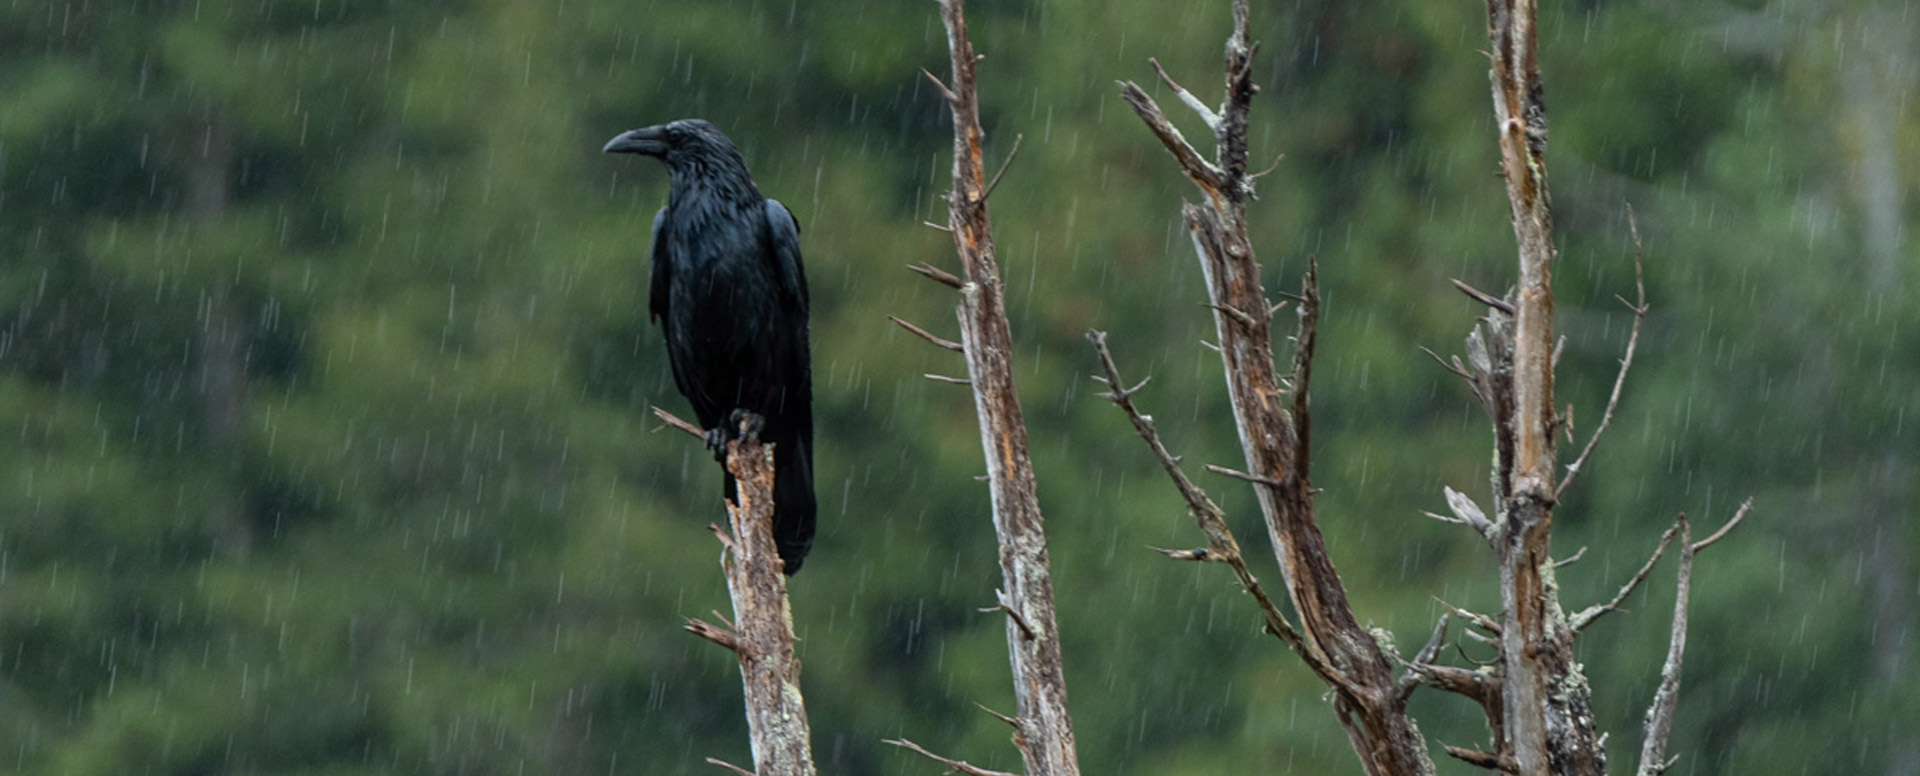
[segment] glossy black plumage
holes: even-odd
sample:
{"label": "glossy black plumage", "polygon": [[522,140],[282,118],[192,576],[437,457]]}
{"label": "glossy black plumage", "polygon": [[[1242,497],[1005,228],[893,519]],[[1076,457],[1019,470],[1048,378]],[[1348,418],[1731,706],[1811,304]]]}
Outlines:
{"label": "glossy black plumage", "polygon": [[[773,535],[787,575],[798,571],[811,546],[816,510],[811,473],[812,429],[808,297],[795,220],[783,205],[760,195],[735,147],[719,130],[704,120],[688,119],[622,133],[607,144],[603,151],[645,154],[664,161],[671,181],[668,202],[654,217],[648,312],[662,328],[675,381],[712,441],[737,434],[733,413],[742,409],[763,417],[762,441],[774,444],[775,472]],[[726,497],[734,498],[735,481],[723,472]],[[724,446],[715,453],[723,461]]]}

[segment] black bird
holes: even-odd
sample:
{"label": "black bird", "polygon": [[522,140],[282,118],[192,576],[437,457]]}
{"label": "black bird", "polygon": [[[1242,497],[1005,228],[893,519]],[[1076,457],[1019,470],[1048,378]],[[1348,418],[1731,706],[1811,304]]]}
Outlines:
{"label": "black bird", "polygon": [[[715,455],[724,464],[724,442],[739,435],[738,413],[751,412],[763,418],[760,440],[773,444],[776,474],[772,531],[786,574],[796,574],[811,546],[816,513],[811,467],[813,433],[809,335],[809,302],[795,220],[783,204],[760,195],[741,156],[723,132],[702,119],[687,119],[621,133],[604,146],[603,152],[642,154],[659,158],[669,170],[669,202],[653,218],[649,314],[661,325],[676,386],[689,401]],[[735,479],[722,466],[726,498],[735,498]]]}

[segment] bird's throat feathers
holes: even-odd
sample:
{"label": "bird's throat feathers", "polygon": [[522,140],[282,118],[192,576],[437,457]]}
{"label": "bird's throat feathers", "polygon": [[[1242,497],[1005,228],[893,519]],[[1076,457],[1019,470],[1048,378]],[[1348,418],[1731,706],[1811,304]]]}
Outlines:
{"label": "bird's throat feathers", "polygon": [[749,175],[743,160],[728,148],[728,153],[703,155],[695,158],[676,159],[669,167],[670,188],[669,193],[670,203],[677,209],[685,203],[700,203],[729,205],[740,208],[759,207],[763,198]]}

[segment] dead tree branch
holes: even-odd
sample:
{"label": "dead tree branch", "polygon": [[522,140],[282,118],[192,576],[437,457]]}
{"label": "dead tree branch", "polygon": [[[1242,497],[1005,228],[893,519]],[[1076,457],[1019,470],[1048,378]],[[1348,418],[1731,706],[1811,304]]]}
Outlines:
{"label": "dead tree branch", "polygon": [[1583,449],[1573,462],[1566,466],[1566,475],[1555,490],[1556,498],[1567,489],[1580,472],[1611,422],[1636,350],[1639,333],[1649,307],[1646,301],[1644,278],[1642,267],[1642,244],[1630,205],[1627,210],[1629,228],[1635,248],[1634,261],[1636,288],[1636,301],[1628,306],[1633,312],[1634,317],[1629,336],[1612,389],[1601,419]]}
{"label": "dead tree branch", "polygon": [[983,131],[979,122],[975,72],[977,58],[968,39],[961,0],[939,0],[949,48],[951,80],[938,85],[951,111],[954,133],[952,190],[948,194],[948,224],[965,279],[922,265],[916,271],[962,292],[957,314],[981,435],[1003,576],[998,602],[1008,615],[1006,629],[1017,705],[1014,741],[1022,754],[1026,776],[1077,776],[1079,770],[1069,712],[1046,543],[1021,409],[1014,387],[1010,356],[1013,351],[987,207],[991,189],[982,164]]}
{"label": "dead tree branch", "polygon": [[[1241,585],[1256,601],[1265,623],[1265,630],[1278,638],[1330,685],[1345,685],[1347,680],[1335,673],[1325,657],[1292,626],[1245,564],[1237,541],[1226,524],[1225,513],[1206,493],[1189,479],[1160,439],[1152,419],[1138,411],[1130,397],[1140,386],[1124,390],[1115,388],[1101,397],[1111,401],[1125,413],[1137,433],[1147,444],[1187,504],[1189,512],[1208,539],[1208,549],[1195,551],[1159,550],[1173,558],[1227,563],[1234,572]],[[1087,335],[1100,359],[1105,376],[1095,378],[1110,387],[1124,385],[1107,345],[1105,332],[1089,331]]]}
{"label": "dead tree branch", "polygon": [[[689,617],[684,629],[734,652],[740,665],[754,768],[758,776],[811,776],[815,771],[810,749],[810,730],[799,683],[799,664],[795,656],[791,609],[772,533],[774,469],[772,448],[748,433],[726,443],[727,466],[738,482],[736,501],[727,503],[729,531],[715,530],[726,549],[721,561],[734,611],[733,622],[722,627]],[[669,425],[705,437],[696,427],[656,407],[654,413]],[[743,433],[758,425],[750,419],[741,419]],[[716,760],[709,760],[725,767],[742,769]]]}
{"label": "dead tree branch", "polygon": [[1718,531],[1697,543],[1690,540],[1690,532],[1684,514],[1679,517],[1676,526],[1680,531],[1681,545],[1677,575],[1677,585],[1669,648],[1661,673],[1661,680],[1646,715],[1643,746],[1636,776],[1658,776],[1671,767],[1679,758],[1667,758],[1666,749],[1677,704],[1682,660],[1684,653],[1693,559],[1698,552],[1717,541],[1740,523],[1751,510],[1752,502],[1750,498],[1741,504],[1732,518]]}
{"label": "dead tree branch", "polygon": [[741,776],[755,776],[754,773],[731,763],[711,757],[704,759],[707,763],[721,767]]}
{"label": "dead tree branch", "polygon": [[910,332],[936,346],[951,351],[960,352],[964,349],[961,344],[938,336],[899,317],[890,315],[888,319]]}
{"label": "dead tree branch", "polygon": [[1615,610],[1644,580],[1667,548],[1676,534],[1682,529],[1684,521],[1684,516],[1663,534],[1656,549],[1645,563],[1621,588],[1612,599],[1604,603],[1587,607],[1569,618],[1568,626],[1576,632],[1583,630],[1605,614]]}
{"label": "dead tree branch", "polygon": [[962,774],[966,776],[1016,776],[1005,772],[991,770],[972,765],[966,762],[945,757],[932,753],[914,742],[904,739],[884,739],[884,743],[907,749],[922,756],[947,766],[949,774]]}
{"label": "dead tree branch", "polygon": [[[1405,695],[1397,690],[1393,663],[1370,632],[1357,623],[1315,520],[1308,454],[1310,424],[1308,390],[1318,312],[1317,276],[1311,263],[1304,279],[1290,380],[1282,380],[1276,369],[1268,317],[1249,313],[1275,309],[1266,299],[1254,250],[1247,236],[1246,202],[1252,197],[1252,179],[1246,172],[1248,110],[1256,89],[1251,80],[1253,44],[1248,34],[1248,2],[1234,0],[1234,28],[1226,44],[1226,79],[1222,107],[1216,112],[1198,110],[1216,140],[1213,160],[1203,159],[1140,86],[1121,81],[1121,95],[1199,189],[1203,202],[1183,204],[1182,212],[1206,281],[1230,397],[1247,470],[1212,469],[1252,482],[1294,610],[1299,614],[1302,646],[1295,650],[1332,689],[1339,719],[1369,774],[1432,774],[1434,767],[1419,731],[1405,713]],[[1176,93],[1191,106],[1200,101],[1176,86]]]}

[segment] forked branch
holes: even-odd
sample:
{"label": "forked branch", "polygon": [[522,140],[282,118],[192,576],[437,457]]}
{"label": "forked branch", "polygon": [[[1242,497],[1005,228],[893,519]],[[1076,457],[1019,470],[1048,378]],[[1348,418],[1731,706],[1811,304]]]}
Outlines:
{"label": "forked branch", "polygon": [[1177,460],[1164,445],[1151,418],[1141,413],[1132,402],[1131,397],[1145,381],[1131,389],[1122,390],[1116,386],[1124,385],[1106,342],[1106,332],[1090,330],[1087,335],[1100,359],[1105,377],[1094,378],[1113,389],[1101,396],[1120,408],[1166,472],[1188,506],[1189,512],[1207,538],[1209,547],[1203,552],[1159,550],[1176,559],[1202,560],[1226,563],[1233,570],[1243,589],[1253,597],[1262,614],[1266,631],[1277,637],[1329,684],[1346,685],[1348,680],[1338,674],[1323,654],[1301,636],[1265,591],[1244,562],[1239,545],[1226,523],[1224,511],[1213,502],[1208,495],[1185,475]]}
{"label": "forked branch", "polygon": [[1752,502],[1750,497],[1741,504],[1732,518],[1712,535],[1698,542],[1692,542],[1684,513],[1678,519],[1681,541],[1676,593],[1669,648],[1661,673],[1661,680],[1645,717],[1645,732],[1637,776],[1658,776],[1671,767],[1678,759],[1665,756],[1677,704],[1682,660],[1684,653],[1693,560],[1696,554],[1724,536],[1742,521],[1751,510]]}

